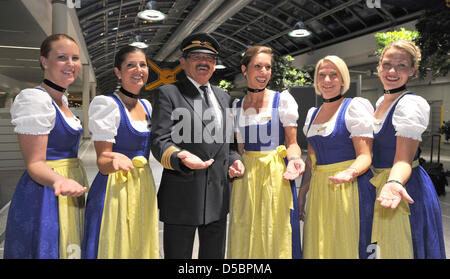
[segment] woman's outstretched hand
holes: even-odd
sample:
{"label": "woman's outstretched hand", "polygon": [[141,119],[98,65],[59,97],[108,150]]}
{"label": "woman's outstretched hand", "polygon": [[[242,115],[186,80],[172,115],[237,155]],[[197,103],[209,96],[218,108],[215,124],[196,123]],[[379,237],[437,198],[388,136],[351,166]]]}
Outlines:
{"label": "woman's outstretched hand", "polygon": [[380,204],[382,206],[386,208],[396,209],[402,198],[406,200],[409,204],[414,203],[413,199],[411,198],[404,187],[398,183],[394,182],[387,182],[383,187],[377,200]]}
{"label": "woman's outstretched hand", "polygon": [[283,174],[283,178],[287,180],[293,180],[299,177],[305,170],[305,164],[303,160],[301,159],[296,159],[292,160],[289,160],[285,173]]}

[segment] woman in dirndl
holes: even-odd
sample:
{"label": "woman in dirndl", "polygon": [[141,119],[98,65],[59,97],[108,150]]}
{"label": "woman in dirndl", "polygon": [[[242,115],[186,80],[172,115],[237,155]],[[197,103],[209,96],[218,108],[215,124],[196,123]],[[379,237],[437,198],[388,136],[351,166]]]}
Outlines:
{"label": "woman in dirndl", "polygon": [[64,34],[54,34],[44,40],[40,49],[40,59],[41,67],[44,71],[44,80],[40,86],[23,90],[17,95],[11,108],[12,123],[18,136],[19,145],[25,162],[26,170],[19,181],[10,204],[5,235],[4,258],[38,258],[43,259],[80,258],[83,232],[85,201],[84,193],[88,190],[88,182],[81,160],[77,158],[82,129],[81,123],[69,109],[66,88],[75,81],[81,68],[79,48],[73,38]]}
{"label": "woman in dirndl", "polygon": [[89,109],[89,125],[97,155],[97,165],[100,170],[91,186],[92,191],[88,195],[86,211],[86,226],[82,250],[82,258],[114,258],[118,259],[141,258],[159,258],[159,245],[156,191],[153,176],[148,162],[150,154],[150,127],[151,105],[147,100],[138,98],[141,88],[145,86],[148,76],[148,68],[145,54],[141,49],[131,46],[125,46],[116,53],[114,72],[121,81],[121,86],[119,90],[110,95],[94,97]]}
{"label": "woman in dirndl", "polygon": [[422,133],[426,130],[429,120],[430,107],[425,99],[407,90],[406,84],[417,72],[421,56],[420,50],[414,43],[404,40],[400,40],[391,43],[385,47],[380,58],[378,68],[378,76],[384,88],[384,94],[378,100],[376,104],[374,127],[373,160],[375,176],[371,181],[377,190],[377,202],[375,203],[372,238],[372,242],[377,243],[377,258],[445,258],[445,251],[440,204],[433,184],[428,174],[418,163],[418,149]]}
{"label": "woman in dirndl", "polygon": [[[368,180],[373,176],[369,168],[371,164],[371,149],[373,134],[372,128],[373,108],[369,101],[361,97],[349,98],[343,98],[350,85],[350,77],[348,69],[344,61],[337,56],[331,55],[320,60],[316,65],[314,80],[315,93],[322,96],[323,105],[311,108],[308,112],[303,130],[307,138],[308,144],[308,154],[305,172],[299,192],[300,215],[304,222],[303,254],[305,259],[367,258],[371,256],[370,238],[375,190]],[[306,213],[304,210],[306,202]]]}
{"label": "woman in dirndl", "polygon": [[237,137],[241,139],[239,145],[239,151],[242,155],[246,170],[243,176],[234,180],[232,187],[227,258],[259,258],[263,259],[274,258],[301,258],[300,239],[300,227],[299,223],[295,180],[304,170],[304,163],[301,158],[301,150],[297,143],[297,124],[298,114],[296,101],[288,91],[276,92],[266,88],[271,77],[272,61],[272,51],[269,47],[255,46],[247,50],[241,62],[241,69],[247,80],[247,93],[245,97],[234,102],[233,107],[235,114],[235,126]]}

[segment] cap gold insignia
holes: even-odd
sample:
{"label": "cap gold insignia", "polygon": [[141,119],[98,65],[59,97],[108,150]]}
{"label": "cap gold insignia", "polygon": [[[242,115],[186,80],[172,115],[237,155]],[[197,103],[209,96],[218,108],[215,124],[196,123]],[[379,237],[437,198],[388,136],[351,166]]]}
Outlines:
{"label": "cap gold insignia", "polygon": [[218,51],[214,48],[210,42],[204,41],[199,41],[195,40],[197,41],[192,41],[191,44],[182,49],[182,51],[184,51],[190,49],[194,47],[204,47],[209,49],[216,53],[218,53]]}

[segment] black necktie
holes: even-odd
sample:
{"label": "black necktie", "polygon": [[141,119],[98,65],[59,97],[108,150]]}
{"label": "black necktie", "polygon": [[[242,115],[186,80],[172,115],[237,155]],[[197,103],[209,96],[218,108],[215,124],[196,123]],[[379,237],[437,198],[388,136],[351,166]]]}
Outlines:
{"label": "black necktie", "polygon": [[[212,103],[210,101],[209,96],[207,92],[208,92],[208,87],[206,86],[200,86],[199,88],[203,91],[204,99],[208,109],[212,107]],[[216,121],[215,112],[213,108],[213,114],[211,116],[211,121],[217,122]]]}
{"label": "black necktie", "polygon": [[208,107],[210,107],[211,104],[210,103],[209,97],[207,91],[208,93],[207,88],[207,86],[202,86],[198,87],[203,91],[204,94],[203,94],[205,102]]}

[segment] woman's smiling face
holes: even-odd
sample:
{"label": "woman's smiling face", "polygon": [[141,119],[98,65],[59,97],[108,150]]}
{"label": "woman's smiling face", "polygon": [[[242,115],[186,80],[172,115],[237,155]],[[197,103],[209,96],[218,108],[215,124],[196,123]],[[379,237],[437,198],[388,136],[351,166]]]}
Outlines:
{"label": "woman's smiling face", "polygon": [[122,81],[122,86],[127,90],[135,93],[139,91],[146,83],[149,75],[147,63],[145,54],[141,51],[136,51],[127,54],[126,58],[123,62],[121,66],[120,71],[116,66],[114,70],[116,74]]}
{"label": "woman's smiling face", "polygon": [[341,94],[341,90],[344,84],[342,77],[338,69],[331,61],[325,60],[318,70],[317,79],[318,77],[318,87],[324,99],[329,99],[335,97]]}
{"label": "woman's smiling face", "polygon": [[387,49],[379,63],[378,70],[378,75],[383,85],[385,90],[389,90],[397,88],[402,86],[407,83],[409,77],[413,76],[416,70],[412,65],[411,56],[409,53],[404,50],[394,47],[389,48],[391,49]]}
{"label": "woman's smiling face", "polygon": [[41,56],[41,64],[43,65],[45,78],[63,87],[67,87],[76,80],[81,68],[81,65],[79,49],[76,43],[66,38],[63,38],[58,40],[51,43],[51,49],[47,57]]}
{"label": "woman's smiling face", "polygon": [[247,79],[247,83],[248,87],[256,89],[261,89],[265,88],[270,80],[271,76],[272,64],[272,55],[265,53],[259,53],[254,56],[246,67],[243,64],[241,67],[243,72]]}

